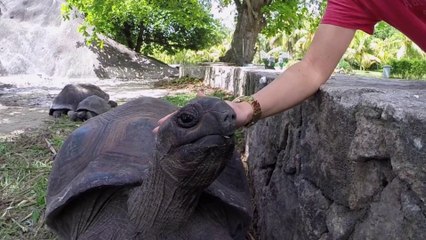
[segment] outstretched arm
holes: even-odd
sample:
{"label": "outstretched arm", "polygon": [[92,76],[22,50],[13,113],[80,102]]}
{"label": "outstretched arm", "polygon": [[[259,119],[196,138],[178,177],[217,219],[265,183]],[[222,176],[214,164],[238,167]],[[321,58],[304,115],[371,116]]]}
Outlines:
{"label": "outstretched arm", "polygon": [[[320,24],[309,49],[303,60],[291,66],[276,79],[264,88],[257,92],[253,96],[260,104],[262,111],[261,119],[270,116],[288,109],[298,104],[312,95],[318,90],[321,85],[327,81],[345,52],[354,36],[355,30],[340,27],[331,25]],[[252,107],[247,102],[237,103],[229,102],[229,105],[233,108],[237,115],[237,125],[241,127],[252,120],[253,111]]]}
{"label": "outstretched arm", "polygon": [[[309,97],[317,91],[321,85],[327,81],[345,52],[354,36],[355,30],[340,27],[332,25],[320,24],[309,49],[303,60],[293,65],[284,72],[276,79],[264,88],[257,92],[253,96],[260,104],[262,111],[261,119],[270,116],[288,109],[298,104]],[[249,103],[245,102],[237,103],[227,102],[234,110],[237,116],[237,126],[240,127],[251,121],[253,114],[253,109]],[[160,125],[174,113],[172,113],[159,120]],[[158,126],[152,131],[157,132]]]}

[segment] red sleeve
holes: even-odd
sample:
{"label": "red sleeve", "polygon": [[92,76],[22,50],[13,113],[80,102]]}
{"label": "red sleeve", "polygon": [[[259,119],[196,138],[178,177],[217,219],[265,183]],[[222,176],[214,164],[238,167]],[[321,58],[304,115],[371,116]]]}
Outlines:
{"label": "red sleeve", "polygon": [[379,20],[376,18],[365,9],[355,0],[328,0],[327,7],[321,23],[326,24],[334,25],[346,28],[358,30],[359,29],[371,35],[374,31],[374,26]]}

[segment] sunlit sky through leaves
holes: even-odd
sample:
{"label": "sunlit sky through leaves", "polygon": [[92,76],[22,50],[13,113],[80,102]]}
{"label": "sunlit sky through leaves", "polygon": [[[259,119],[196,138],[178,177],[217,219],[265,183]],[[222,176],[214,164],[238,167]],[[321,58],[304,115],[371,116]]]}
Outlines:
{"label": "sunlit sky through leaves", "polygon": [[231,30],[233,30],[235,26],[235,18],[236,14],[235,7],[232,3],[230,6],[224,8],[219,6],[217,2],[213,1],[212,6],[212,13],[215,18],[220,20],[225,27]]}

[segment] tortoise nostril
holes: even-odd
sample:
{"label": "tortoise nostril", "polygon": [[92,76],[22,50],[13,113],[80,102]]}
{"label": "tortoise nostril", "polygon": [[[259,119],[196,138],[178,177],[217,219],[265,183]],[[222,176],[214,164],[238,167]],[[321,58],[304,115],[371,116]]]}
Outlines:
{"label": "tortoise nostril", "polygon": [[230,121],[234,121],[236,118],[236,114],[232,113],[233,114],[226,114],[224,118],[224,122]]}

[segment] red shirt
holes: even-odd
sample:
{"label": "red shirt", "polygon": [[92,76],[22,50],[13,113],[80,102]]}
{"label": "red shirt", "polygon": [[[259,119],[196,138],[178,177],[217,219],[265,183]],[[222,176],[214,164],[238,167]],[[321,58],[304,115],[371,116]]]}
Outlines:
{"label": "red shirt", "polygon": [[328,0],[328,4],[324,15],[322,21],[323,24],[329,24],[352,29],[359,29],[371,34],[373,33],[375,24],[380,21],[384,21],[391,25],[403,33],[412,40],[426,52],[426,0]]}

